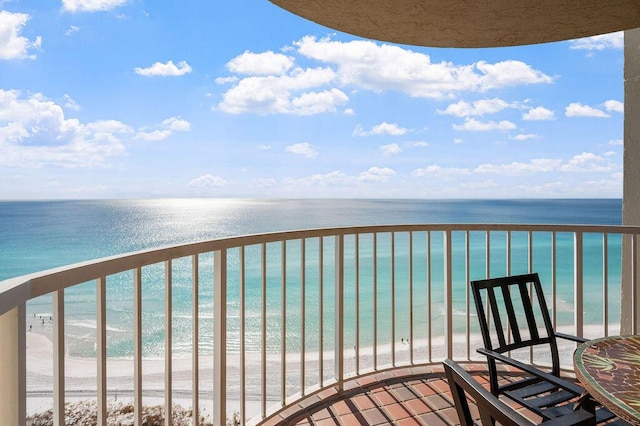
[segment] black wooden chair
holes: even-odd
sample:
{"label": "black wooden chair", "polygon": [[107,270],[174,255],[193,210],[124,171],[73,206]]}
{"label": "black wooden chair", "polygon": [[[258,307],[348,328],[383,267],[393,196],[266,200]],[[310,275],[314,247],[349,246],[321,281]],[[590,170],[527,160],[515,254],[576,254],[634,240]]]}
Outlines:
{"label": "black wooden chair", "polygon": [[[459,365],[447,358],[443,363],[446,375],[453,397],[460,424],[464,426],[473,426],[473,420],[467,396],[471,397],[477,406],[482,426],[493,426],[496,422],[504,426],[526,426],[536,424],[520,414],[487,390]],[[583,409],[569,412],[565,415],[544,423],[546,425],[580,426],[595,425],[595,416]]]}
{"label": "black wooden chair", "polygon": [[[579,404],[596,413],[597,422],[607,421],[615,417],[612,413],[601,407],[596,408],[595,404],[581,387],[560,377],[560,367],[557,337],[580,343],[588,340],[556,332],[553,327],[538,275],[538,273],[471,281],[471,286],[485,348],[479,348],[478,352],[487,356],[491,393],[496,396],[503,395],[530,409],[546,419],[553,419],[566,414],[574,409],[578,397]],[[551,359],[550,372],[546,372],[504,354],[523,349],[542,348]],[[498,379],[497,361],[509,365],[525,372],[525,378],[500,385]]]}

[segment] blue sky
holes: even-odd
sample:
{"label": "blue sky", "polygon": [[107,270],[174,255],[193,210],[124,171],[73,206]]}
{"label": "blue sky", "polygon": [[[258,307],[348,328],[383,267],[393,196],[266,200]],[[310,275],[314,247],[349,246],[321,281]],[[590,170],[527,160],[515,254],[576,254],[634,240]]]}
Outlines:
{"label": "blue sky", "polygon": [[622,197],[623,70],[623,33],[542,45],[492,49],[445,49],[397,45],[363,39],[322,27],[291,14],[264,0],[211,1],[77,0],[0,0],[0,199],[200,197],[286,198],[295,197],[435,198],[553,198]]}

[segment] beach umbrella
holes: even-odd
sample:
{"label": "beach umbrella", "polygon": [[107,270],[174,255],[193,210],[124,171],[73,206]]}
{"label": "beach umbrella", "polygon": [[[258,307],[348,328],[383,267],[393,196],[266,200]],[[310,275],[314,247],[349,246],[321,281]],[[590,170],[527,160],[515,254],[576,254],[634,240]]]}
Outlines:
{"label": "beach umbrella", "polygon": [[608,33],[640,27],[640,0],[537,0],[533,1],[507,0],[488,0],[482,1],[454,0],[269,0],[273,3],[293,13],[327,27],[366,38],[403,44],[437,47],[489,47],[523,45],[579,38]]}

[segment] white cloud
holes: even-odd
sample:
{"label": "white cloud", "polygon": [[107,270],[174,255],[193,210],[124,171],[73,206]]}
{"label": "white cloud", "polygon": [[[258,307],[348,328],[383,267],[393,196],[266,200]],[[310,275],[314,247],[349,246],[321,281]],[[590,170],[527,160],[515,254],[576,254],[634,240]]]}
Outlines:
{"label": "white cloud", "polygon": [[450,96],[461,91],[485,91],[489,89],[526,84],[551,83],[552,78],[520,61],[506,61],[494,64],[489,64],[483,61],[469,65],[456,65],[450,62],[432,63],[429,55],[412,51],[398,46],[377,43],[370,41],[357,41],[345,42],[333,41],[328,38],[319,39],[307,35],[294,44],[302,56],[334,65],[343,84],[352,84],[365,89],[376,91],[393,90],[405,93],[413,97],[440,98]]}
{"label": "white cloud", "polygon": [[484,92],[490,89],[495,89],[504,87],[517,86],[526,84],[553,83],[553,78],[539,71],[533,69],[527,64],[523,62],[514,60],[507,60],[493,64],[491,64],[481,61],[476,64],[477,69],[483,74],[480,82],[479,90]]}
{"label": "white cloud", "polygon": [[624,32],[615,32],[617,33],[612,33],[594,36],[570,41],[570,49],[592,50],[617,49],[619,50],[624,48]]}
{"label": "white cloud", "polygon": [[395,175],[397,173],[393,169],[385,167],[381,168],[377,167],[372,167],[365,171],[359,174],[359,181],[373,181],[377,182],[386,181]]}
{"label": "white cloud", "polygon": [[595,154],[587,152],[584,152],[573,157],[568,163],[564,164],[560,167],[560,171],[579,172],[605,172],[611,170],[611,166],[608,164],[603,164],[605,159]]}
{"label": "white cloud", "polygon": [[303,93],[299,96],[291,99],[290,107],[292,111],[296,111],[297,115],[310,115],[319,114],[328,111],[335,111],[337,105],[347,102],[348,99],[344,93],[339,90],[334,88],[335,89],[327,90],[320,92],[309,92]]}
{"label": "white cloud", "polygon": [[616,100],[606,100],[604,104],[606,110],[615,112],[624,113],[624,103]]}
{"label": "white cloud", "polygon": [[443,179],[449,179],[454,176],[467,175],[471,173],[469,169],[463,168],[442,167],[438,165],[431,165],[424,168],[416,169],[410,174],[414,177],[436,176]]}
{"label": "white cloud", "polygon": [[91,132],[102,133],[132,133],[131,127],[119,121],[115,120],[100,120],[95,122],[89,123],[84,127]]}
{"label": "white cloud", "polygon": [[530,139],[535,139],[539,138],[539,136],[535,134],[518,134],[518,135],[511,137],[510,138],[510,139],[515,140],[522,141]]}
{"label": "white cloud", "polygon": [[343,111],[344,116],[345,115],[350,116],[354,116],[355,114],[354,110],[352,108],[348,108]]}
{"label": "white cloud", "polygon": [[207,174],[193,179],[187,183],[187,187],[198,188],[216,188],[225,186],[228,182],[226,180],[218,176],[216,176],[209,174]]}
{"label": "white cloud", "polygon": [[491,179],[488,180],[480,182],[459,183],[461,184],[459,185],[463,188],[475,190],[497,188],[498,184],[494,181]]}
{"label": "white cloud", "polygon": [[465,119],[464,124],[460,125],[453,125],[453,129],[459,131],[482,131],[505,130],[511,130],[516,129],[516,125],[509,121],[505,120],[498,122],[490,121],[486,122],[482,122],[475,119]]}
{"label": "white cloud", "polygon": [[80,107],[75,100],[71,98],[68,94],[64,94],[64,102],[65,100],[64,106],[65,108],[76,111],[80,110]]}
{"label": "white cloud", "polygon": [[145,129],[142,129],[136,134],[135,139],[147,141],[158,141],[166,139],[176,131],[190,131],[191,127],[190,123],[180,117],[170,117],[170,118],[163,120],[157,129],[149,131]]}
{"label": "white cloud", "polygon": [[429,143],[425,141],[417,141],[413,142],[409,142],[408,145],[412,147],[428,147],[429,145]]}
{"label": "white cloud", "polygon": [[278,183],[275,179],[271,178],[266,178],[260,177],[262,178],[256,178],[252,180],[253,184],[259,187],[270,187],[274,186]]}
{"label": "white cloud", "polygon": [[168,129],[174,131],[187,131],[191,130],[191,126],[189,122],[185,120],[180,117],[171,117],[162,121],[162,125]]}
{"label": "white cloud", "polygon": [[604,156],[609,157],[617,155],[617,152],[613,151],[608,151],[604,153]]}
{"label": "white cloud", "polygon": [[63,10],[74,13],[77,12],[90,12],[107,11],[113,9],[126,3],[128,0],[62,0],[63,6]]}
{"label": "white cloud", "polygon": [[403,151],[397,143],[391,143],[393,144],[384,145],[380,147],[380,151],[381,151],[383,156],[391,156],[400,154]]}
{"label": "white cloud", "polygon": [[226,64],[227,68],[232,72],[242,74],[267,75],[279,75],[283,74],[291,68],[294,64],[294,58],[281,54],[275,53],[271,51],[260,53],[256,53],[245,51],[244,53],[234,58]]}
{"label": "white cloud", "polygon": [[622,145],[624,144],[623,139],[615,139],[613,140],[609,140],[608,144],[611,145]]}
{"label": "white cloud", "polygon": [[565,163],[559,159],[533,159],[527,163],[519,162],[513,162],[509,164],[483,164],[475,168],[472,172],[480,174],[488,174],[507,175],[514,176],[557,171],[566,172],[608,172],[613,170],[613,166],[606,160],[600,156],[588,152],[584,152],[575,156]]}
{"label": "white cloud", "polygon": [[163,140],[169,137],[172,133],[169,129],[163,129],[165,130],[142,131],[136,134],[135,139],[142,140],[150,142]]}
{"label": "white cloud", "polygon": [[609,115],[602,111],[592,107],[578,103],[572,103],[566,107],[565,115],[568,117],[590,117],[603,118],[610,117]]}
{"label": "white cloud", "polygon": [[317,152],[314,146],[306,142],[302,143],[299,143],[285,147],[285,151],[298,155],[304,156],[308,158],[313,158],[317,156]]}
{"label": "white cloud", "polygon": [[357,125],[352,134],[352,136],[359,136],[363,137],[366,136],[387,134],[389,135],[398,136],[406,134],[410,130],[399,126],[395,123],[391,123],[383,122],[373,127],[370,131],[365,131],[361,125]]}
{"label": "white cloud", "polygon": [[458,138],[454,138],[453,142],[455,143],[453,144],[461,144],[465,141],[462,139]]}
{"label": "white cloud", "polygon": [[505,101],[497,98],[492,99],[486,99],[477,101],[470,103],[462,100],[456,103],[450,105],[444,110],[438,110],[437,113],[452,115],[460,117],[477,116],[482,116],[486,114],[492,114],[513,106]]}
{"label": "white cloud", "polygon": [[472,171],[475,173],[484,174],[513,175],[521,175],[544,172],[550,172],[556,170],[561,165],[562,161],[557,159],[534,159],[527,163],[517,162],[513,162],[509,164],[496,165],[494,164],[483,164],[477,167]]}
{"label": "white cloud", "polygon": [[223,111],[234,114],[247,113],[254,113],[262,115],[275,114],[311,115],[326,112],[335,112],[338,105],[345,104],[348,100],[347,94],[336,88],[317,91],[311,89],[328,84],[336,78],[335,74],[330,68],[316,68],[304,70],[298,69],[289,75],[275,76],[257,76],[244,78],[223,94],[223,99],[218,106]]}
{"label": "white cloud", "polygon": [[233,83],[237,81],[238,81],[238,77],[232,76],[228,76],[230,77],[219,77],[215,79],[215,82],[218,84],[224,84]]}
{"label": "white cloud", "polygon": [[285,178],[282,182],[284,186],[296,188],[296,191],[302,190],[313,187],[322,187],[355,186],[356,182],[355,178],[340,171],[334,171],[324,174],[315,174],[297,179],[291,178]]}
{"label": "white cloud", "polygon": [[65,33],[66,36],[70,36],[79,31],[80,29],[80,28],[74,25],[71,25],[67,31]]}
{"label": "white cloud", "polygon": [[[230,71],[243,76],[236,81],[229,77],[217,78],[216,83],[234,83],[223,95],[217,109],[228,113],[283,114],[308,115],[326,112],[335,112],[338,106],[346,103],[349,99],[345,93],[348,86],[350,90],[393,91],[404,93],[412,97],[433,98],[451,97],[462,91],[483,92],[492,89],[528,84],[553,83],[552,78],[520,61],[506,61],[494,64],[479,62],[469,65],[456,65],[450,62],[431,63],[430,56],[400,47],[368,41],[339,42],[307,36],[296,42],[286,51],[294,54],[284,55],[268,51],[261,53],[247,51],[228,62],[227,66]],[[304,68],[296,64],[294,53],[302,56],[305,61],[314,60],[321,65],[315,68]],[[311,99],[322,98],[321,105],[313,105]],[[350,114],[353,110],[346,108],[345,113]]]}
{"label": "white cloud", "polygon": [[64,111],[61,106],[39,94],[24,96],[17,90],[7,91],[0,89],[0,161],[0,166],[30,168],[50,165],[69,168],[86,167],[84,168],[108,167],[107,158],[124,154],[126,148],[120,139],[123,135],[132,134],[132,129],[127,125],[117,120],[101,120],[83,124],[78,119],[65,117]]}
{"label": "white cloud", "polygon": [[165,77],[170,76],[181,76],[189,73],[193,70],[186,61],[182,61],[175,65],[171,60],[164,64],[160,62],[155,62],[152,66],[145,68],[136,67],[134,70],[136,74],[148,77],[159,76]]}
{"label": "white cloud", "polygon": [[30,18],[29,14],[19,13],[13,13],[2,10],[0,13],[0,60],[21,59],[35,59],[36,55],[29,53],[34,49],[40,49],[42,42],[42,38],[38,35],[33,42],[19,34]]}
{"label": "white cloud", "polygon": [[522,119],[526,121],[533,121],[554,120],[554,112],[550,110],[543,107],[535,107],[537,108],[532,108],[528,111],[522,115]]}

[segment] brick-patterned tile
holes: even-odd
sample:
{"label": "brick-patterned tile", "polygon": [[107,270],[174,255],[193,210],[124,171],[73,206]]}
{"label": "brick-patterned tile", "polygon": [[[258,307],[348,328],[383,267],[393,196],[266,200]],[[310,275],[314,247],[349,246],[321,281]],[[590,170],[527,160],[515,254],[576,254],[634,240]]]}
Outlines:
{"label": "brick-patterned tile", "polygon": [[380,405],[388,405],[393,404],[398,402],[396,398],[388,391],[383,391],[385,392],[378,392],[374,394],[374,400],[378,401]]}
{"label": "brick-patterned tile", "polygon": [[331,412],[335,413],[337,417],[353,412],[356,407],[355,408],[353,403],[349,404],[348,405],[345,400],[337,401],[337,402],[333,404],[332,403]]}
{"label": "brick-patterned tile", "polygon": [[438,414],[442,416],[448,420],[453,424],[457,424],[460,422],[456,411],[455,408],[451,407],[446,408],[442,410],[438,411]]}
{"label": "brick-patterned tile", "polygon": [[359,378],[358,377],[357,382],[360,386],[365,387],[372,384],[378,383],[378,380],[373,376],[364,376],[366,377]]}
{"label": "brick-patterned tile", "polygon": [[436,394],[436,392],[434,388],[423,382],[419,382],[412,386],[413,389],[420,395],[424,397],[425,397]]}
{"label": "brick-patterned tile", "polygon": [[356,405],[360,411],[363,411],[377,406],[370,395],[366,394],[361,394],[352,398],[352,400]]}
{"label": "brick-patterned tile", "polygon": [[396,420],[405,418],[411,416],[411,412],[407,407],[400,403],[385,405],[384,410],[389,416],[391,418]]}
{"label": "brick-patterned tile", "polygon": [[436,393],[440,393],[449,392],[450,388],[448,382],[445,380],[438,380],[430,382],[430,386],[436,390]]}
{"label": "brick-patterned tile", "polygon": [[425,424],[422,422],[417,418],[408,417],[410,418],[401,419],[395,423],[399,426],[422,426]]}
{"label": "brick-patterned tile", "polygon": [[340,424],[341,425],[349,426],[358,425],[362,424],[362,420],[366,421],[363,416],[360,418],[353,413],[349,413],[349,414],[344,415],[339,418]]}
{"label": "brick-patterned tile", "polygon": [[410,386],[410,385],[403,384],[402,386],[393,390],[393,392],[400,402],[407,402],[413,399],[416,399],[417,397],[415,393],[411,391]]}
{"label": "brick-patterned tile", "polygon": [[313,417],[314,421],[324,420],[322,419],[330,418],[332,415],[328,408],[323,408],[313,413]]}
{"label": "brick-patterned tile", "polygon": [[336,419],[332,418],[328,418],[326,419],[318,420],[314,420],[312,424],[315,426],[333,426],[340,425],[340,422]]}
{"label": "brick-patterned tile", "polygon": [[441,416],[436,413],[428,413],[418,417],[422,420],[423,420],[426,425],[433,426],[451,426],[451,423],[448,422],[444,420],[442,416]]}
{"label": "brick-patterned tile", "polygon": [[439,395],[434,395],[427,397],[425,400],[427,404],[435,410],[438,410],[446,408],[451,406],[449,402],[441,396]]}
{"label": "brick-patterned tile", "polygon": [[378,409],[371,409],[364,412],[363,414],[369,425],[376,425],[389,424],[392,420],[385,415],[385,413]]}
{"label": "brick-patterned tile", "polygon": [[414,415],[419,415],[429,413],[433,411],[433,410],[424,400],[420,399],[416,399],[405,403],[407,405]]}

